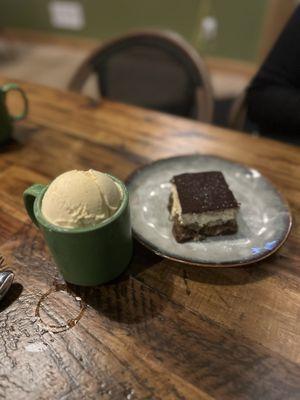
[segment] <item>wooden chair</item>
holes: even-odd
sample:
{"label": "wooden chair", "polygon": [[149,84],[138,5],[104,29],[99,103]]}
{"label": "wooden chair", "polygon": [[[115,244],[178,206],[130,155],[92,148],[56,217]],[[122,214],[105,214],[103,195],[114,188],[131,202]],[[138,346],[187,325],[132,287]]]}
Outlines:
{"label": "wooden chair", "polygon": [[236,99],[233,104],[230,111],[228,119],[228,127],[235,130],[246,132],[255,136],[259,136],[260,134],[258,126],[254,123],[248,118],[246,96],[246,91],[243,91]]}
{"label": "wooden chair", "polygon": [[101,96],[114,100],[149,108],[173,114],[192,118],[206,122],[211,122],[213,114],[213,98],[209,75],[201,58],[194,48],[178,35],[172,32],[148,30],[131,33],[108,41],[97,48],[79,68],[71,80],[69,86],[70,90],[80,92],[90,75],[96,73],[98,84],[98,89]]}
{"label": "wooden chair", "polygon": [[234,101],[229,114],[228,123],[228,127],[235,130],[243,131],[245,128],[247,117],[247,113],[246,94],[244,90],[238,97],[237,97],[235,101]]}

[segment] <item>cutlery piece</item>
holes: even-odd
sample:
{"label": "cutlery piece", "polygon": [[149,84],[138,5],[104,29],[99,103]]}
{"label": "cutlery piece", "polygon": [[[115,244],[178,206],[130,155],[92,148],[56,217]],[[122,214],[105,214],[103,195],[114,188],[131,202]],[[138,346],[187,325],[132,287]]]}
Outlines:
{"label": "cutlery piece", "polygon": [[0,272],[0,301],[3,298],[11,286],[14,278],[14,273],[11,271],[7,270],[7,271]]}

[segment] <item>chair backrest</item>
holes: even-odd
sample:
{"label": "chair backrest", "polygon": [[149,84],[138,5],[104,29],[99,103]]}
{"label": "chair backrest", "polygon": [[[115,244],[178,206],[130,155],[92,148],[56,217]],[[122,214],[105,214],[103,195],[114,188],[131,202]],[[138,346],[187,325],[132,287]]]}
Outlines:
{"label": "chair backrest", "polygon": [[233,103],[231,109],[229,113],[228,122],[227,124],[229,128],[236,130],[245,132],[256,135],[259,135],[259,128],[254,122],[249,119],[248,114],[246,94],[246,90],[239,95]]}
{"label": "chair backrest", "polygon": [[246,93],[243,91],[236,99],[233,103],[230,110],[228,121],[228,127],[232,129],[241,131],[245,130],[245,127],[247,119],[247,112]]}
{"label": "chair backrest", "polygon": [[211,121],[213,113],[213,98],[209,75],[201,58],[194,48],[178,35],[172,32],[147,30],[127,34],[104,43],[91,54],[88,58],[79,68],[73,77],[68,88],[73,91],[81,91],[90,74],[96,73],[98,80],[98,88],[101,96],[114,100],[154,109],[174,114],[193,118],[207,122]]}

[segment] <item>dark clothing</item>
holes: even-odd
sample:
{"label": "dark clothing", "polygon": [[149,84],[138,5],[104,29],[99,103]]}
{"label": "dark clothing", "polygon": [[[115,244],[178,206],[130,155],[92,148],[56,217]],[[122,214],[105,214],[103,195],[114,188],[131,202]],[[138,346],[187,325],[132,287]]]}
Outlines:
{"label": "dark clothing", "polygon": [[247,95],[248,115],[251,121],[257,124],[261,132],[270,135],[275,134],[290,135],[300,137],[300,7],[297,8],[276,42],[273,48],[251,83],[247,91]]}

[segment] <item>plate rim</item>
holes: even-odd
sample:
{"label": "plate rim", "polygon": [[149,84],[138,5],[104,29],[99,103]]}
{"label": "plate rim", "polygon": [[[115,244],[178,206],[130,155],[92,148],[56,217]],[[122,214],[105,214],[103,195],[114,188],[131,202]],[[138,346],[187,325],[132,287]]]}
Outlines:
{"label": "plate rim", "polygon": [[271,256],[281,248],[288,238],[291,232],[293,221],[291,209],[285,197],[269,179],[262,174],[256,169],[240,163],[217,155],[209,154],[203,154],[195,152],[197,153],[184,154],[168,157],[155,160],[151,162],[151,161],[135,169],[127,178],[125,182],[128,186],[142,170],[146,169],[155,164],[171,160],[198,156],[208,158],[214,158],[231,163],[248,170],[250,169],[258,171],[274,190],[281,200],[281,201],[286,208],[288,213],[288,224],[286,232],[282,239],[275,248],[271,250],[267,253],[241,262],[220,262],[222,263],[200,262],[192,261],[182,257],[175,257],[168,254],[164,253],[154,245],[149,243],[143,239],[139,233],[132,227],[133,236],[143,245],[157,255],[166,259],[194,266],[204,267],[208,268],[237,267],[245,266],[257,263]]}

